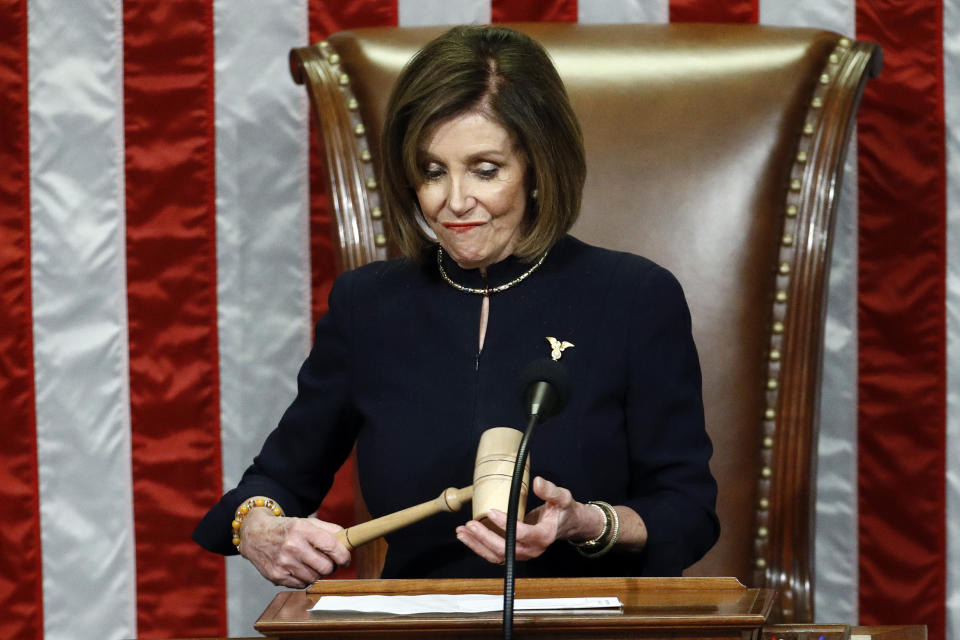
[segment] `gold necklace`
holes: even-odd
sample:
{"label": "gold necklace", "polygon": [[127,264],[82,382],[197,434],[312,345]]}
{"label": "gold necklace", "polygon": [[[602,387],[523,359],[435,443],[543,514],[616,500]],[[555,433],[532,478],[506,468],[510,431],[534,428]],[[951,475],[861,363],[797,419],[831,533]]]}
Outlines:
{"label": "gold necklace", "polygon": [[443,279],[452,287],[462,292],[488,296],[492,294],[501,292],[521,282],[538,269],[545,259],[549,251],[545,252],[528,270],[512,280],[502,285],[492,288],[476,288],[466,287],[455,282],[449,277],[444,268],[442,262],[443,252],[442,247],[438,246],[437,259],[437,263],[439,271]]}

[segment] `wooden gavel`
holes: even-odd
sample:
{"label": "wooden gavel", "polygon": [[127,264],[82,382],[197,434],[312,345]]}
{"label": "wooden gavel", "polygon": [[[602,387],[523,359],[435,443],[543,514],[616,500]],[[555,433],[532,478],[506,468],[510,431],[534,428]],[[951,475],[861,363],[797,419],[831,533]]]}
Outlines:
{"label": "wooden gavel", "polygon": [[[516,459],[516,453],[523,435],[520,431],[505,427],[494,427],[482,433],[478,447],[472,485],[459,489],[451,487],[432,500],[338,531],[335,535],[348,549],[352,550],[382,536],[441,512],[457,512],[465,502],[473,501],[473,518],[496,530],[487,517],[491,508],[506,512],[512,475]],[[529,486],[529,458],[525,470],[520,494],[518,518],[522,520]]]}

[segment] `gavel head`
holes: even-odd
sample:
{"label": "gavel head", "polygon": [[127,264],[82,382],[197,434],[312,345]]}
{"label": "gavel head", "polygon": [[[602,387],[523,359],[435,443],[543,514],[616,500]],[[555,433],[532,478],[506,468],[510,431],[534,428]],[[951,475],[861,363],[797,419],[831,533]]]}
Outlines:
{"label": "gavel head", "polygon": [[[473,481],[473,518],[499,533],[504,533],[488,520],[489,509],[497,509],[506,513],[508,508],[510,488],[516,460],[516,454],[523,436],[521,431],[506,427],[496,427],[487,430],[481,436],[477,452]],[[518,521],[522,522],[524,516],[529,484],[529,456],[525,466],[519,498]]]}

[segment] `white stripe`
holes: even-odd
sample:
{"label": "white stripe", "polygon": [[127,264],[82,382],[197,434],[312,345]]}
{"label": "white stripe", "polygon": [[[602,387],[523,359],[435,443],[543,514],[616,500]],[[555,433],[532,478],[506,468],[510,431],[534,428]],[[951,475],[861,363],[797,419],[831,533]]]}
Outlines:
{"label": "white stripe", "polygon": [[578,22],[582,23],[605,24],[628,23],[666,23],[669,19],[669,0],[578,0]]}
{"label": "white stripe", "polygon": [[960,640],[960,78],[960,2],[944,2],[943,6],[944,90],[946,123],[947,181],[947,396],[947,507],[945,516],[947,525],[947,603],[946,639]]}
{"label": "white stripe", "polygon": [[120,0],[68,3],[53,0],[35,0],[29,3],[30,135],[33,302],[40,509],[42,523],[44,622],[46,640],[136,636],[127,338],[123,164],[122,31]]}
{"label": "white stripe", "polygon": [[[296,373],[309,348],[311,337],[309,234],[308,229],[308,107],[305,90],[292,82],[287,64],[289,48],[308,43],[306,1],[268,0],[246,3],[218,0],[214,2],[215,44],[218,303],[221,397],[221,417],[224,487],[235,486],[296,392]],[[252,624],[277,591],[242,557],[227,561],[228,624],[230,636],[256,636]]]}
{"label": "white stripe", "polygon": [[793,0],[759,0],[759,20],[760,24],[799,27],[817,27],[835,31],[851,37],[855,36],[855,17],[856,5],[855,0],[819,0],[815,2],[797,2]]}
{"label": "white stripe", "polygon": [[854,136],[849,146],[845,174],[837,215],[830,268],[819,420],[815,552],[815,618],[819,621],[856,621],[858,617],[857,408],[857,200],[856,141]]}
{"label": "white stripe", "polygon": [[418,26],[464,24],[475,23],[489,23],[491,19],[491,5],[490,0],[397,0],[398,24],[402,26]]}
{"label": "white stripe", "polygon": [[[857,254],[857,194],[856,149],[855,134],[848,151],[834,235],[829,278],[821,395],[818,461],[815,552],[815,618],[821,621],[855,621],[857,617],[858,562],[856,478],[857,342],[856,308]],[[851,36],[855,33],[855,2],[851,0],[834,0],[812,3],[798,3],[793,0],[760,0],[759,15],[761,24],[803,27],[819,27]]]}

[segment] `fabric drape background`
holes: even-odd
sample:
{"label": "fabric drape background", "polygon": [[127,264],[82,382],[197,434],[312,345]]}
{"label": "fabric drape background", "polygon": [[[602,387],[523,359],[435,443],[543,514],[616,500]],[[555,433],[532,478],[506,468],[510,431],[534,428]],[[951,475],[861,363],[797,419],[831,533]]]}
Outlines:
{"label": "fabric drape background", "polygon": [[[5,516],[0,536],[0,637],[64,639],[247,635],[274,591],[245,561],[208,555],[188,539],[193,524],[248,463],[294,393],[296,369],[310,346],[312,322],[323,311],[334,270],[319,151],[311,133],[305,92],[288,78],[287,51],[342,29],[359,26],[447,24],[494,21],[664,22],[703,21],[822,27],[883,45],[884,73],[868,86],[851,151],[838,219],[830,284],[819,459],[816,606],[818,621],[929,624],[931,638],[960,637],[960,373],[960,0],[495,0],[88,0],[0,0],[0,495]],[[347,481],[331,497],[327,516],[347,525],[350,499]]]}

